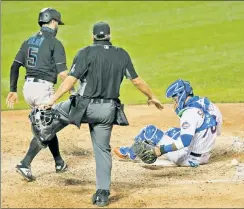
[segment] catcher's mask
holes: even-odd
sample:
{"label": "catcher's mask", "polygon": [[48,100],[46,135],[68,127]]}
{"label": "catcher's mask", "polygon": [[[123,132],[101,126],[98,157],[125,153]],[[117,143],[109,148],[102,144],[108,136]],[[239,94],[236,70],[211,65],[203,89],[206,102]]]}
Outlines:
{"label": "catcher's mask", "polygon": [[185,102],[188,96],[193,96],[193,90],[189,82],[188,81],[184,81],[181,79],[174,81],[167,89],[166,92],[166,97],[168,98],[172,98],[175,105],[175,111],[178,115],[183,108],[184,110],[185,104]]}
{"label": "catcher's mask", "polygon": [[[47,142],[51,140],[52,138],[56,133],[56,127],[60,124],[59,117],[60,119],[60,115],[56,110],[52,109],[43,110],[36,108],[34,108],[31,112],[29,116],[30,120],[32,124],[32,131],[34,135],[39,141],[43,147],[46,147],[47,146],[43,144],[43,142]],[[57,119],[59,120],[54,120]]]}
{"label": "catcher's mask", "polygon": [[35,125],[38,130],[42,131],[43,129],[44,128],[52,124],[53,119],[55,116],[54,111],[50,108],[51,109],[41,110],[37,108],[34,108],[31,112],[30,116],[29,116],[31,121],[33,125]]}

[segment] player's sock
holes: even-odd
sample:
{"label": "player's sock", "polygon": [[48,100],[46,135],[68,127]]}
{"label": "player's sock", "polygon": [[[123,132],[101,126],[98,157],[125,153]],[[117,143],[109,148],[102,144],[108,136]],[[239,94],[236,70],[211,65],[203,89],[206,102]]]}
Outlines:
{"label": "player's sock", "polygon": [[50,142],[49,142],[48,146],[52,154],[56,164],[62,164],[64,162],[60,154],[59,147],[59,145],[57,136],[56,134]]}
{"label": "player's sock", "polygon": [[21,162],[24,166],[28,166],[30,165],[32,161],[42,148],[39,145],[36,138],[34,136],[32,140],[33,141],[31,141],[29,149],[25,157],[24,158]]}

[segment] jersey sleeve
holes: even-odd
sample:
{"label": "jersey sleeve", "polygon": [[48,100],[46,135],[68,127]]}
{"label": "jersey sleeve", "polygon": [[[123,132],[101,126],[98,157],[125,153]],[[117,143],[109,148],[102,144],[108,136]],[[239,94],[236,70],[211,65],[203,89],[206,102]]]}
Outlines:
{"label": "jersey sleeve", "polygon": [[65,50],[63,44],[59,41],[57,39],[57,43],[56,41],[53,54],[55,64],[56,66],[57,72],[60,73],[66,70],[67,70],[66,59],[66,55]]}
{"label": "jersey sleeve", "polygon": [[127,59],[126,67],[125,76],[126,78],[131,80],[137,78],[138,76],[135,70],[131,59],[128,53],[126,51],[126,61]]}
{"label": "jersey sleeve", "polygon": [[14,61],[11,67],[10,74],[10,92],[17,92],[17,84],[19,76],[19,68],[20,68],[22,64],[18,62]]}
{"label": "jersey sleeve", "polygon": [[203,112],[201,110],[193,108],[194,109],[189,109],[185,111],[181,117],[180,122],[180,137],[179,137],[171,144],[167,145],[163,147],[162,148],[165,153],[170,152],[184,148],[189,146],[192,140],[196,130],[201,124],[203,120],[204,116]]}
{"label": "jersey sleeve", "polygon": [[187,109],[183,114],[180,120],[181,134],[180,132],[181,137],[183,135],[195,135],[195,132],[198,126],[198,121],[201,120],[201,117],[204,117],[203,112],[201,110],[193,109]]}
{"label": "jersey sleeve", "polygon": [[[196,130],[198,126],[198,122],[201,116],[198,113],[197,109],[189,109],[185,111],[181,117],[180,122],[180,137],[177,138],[173,144],[165,146],[164,150],[166,151],[164,152],[170,152],[172,151],[181,149],[190,145],[191,142]],[[174,146],[171,145],[175,144],[174,145]]]}
{"label": "jersey sleeve", "polygon": [[26,55],[25,51],[27,43],[26,45],[26,41],[24,41],[21,46],[15,57],[15,60],[14,61],[22,65],[23,67],[25,64],[25,59]]}
{"label": "jersey sleeve", "polygon": [[78,79],[79,79],[87,72],[88,68],[87,52],[86,48],[82,49],[76,54],[76,55],[74,59],[70,70],[69,75],[74,77]]}

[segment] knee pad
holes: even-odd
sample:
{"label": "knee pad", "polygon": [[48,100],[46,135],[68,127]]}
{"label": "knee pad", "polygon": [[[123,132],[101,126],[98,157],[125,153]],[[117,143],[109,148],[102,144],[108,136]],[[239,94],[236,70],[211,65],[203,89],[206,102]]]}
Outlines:
{"label": "knee pad", "polygon": [[165,132],[166,135],[175,140],[180,136],[180,128],[174,128],[176,127],[172,128],[171,128]]}
{"label": "knee pad", "polygon": [[145,127],[144,127],[135,138],[135,141],[141,141],[139,140],[146,141],[150,142],[155,145],[158,144],[158,143],[162,138],[164,136],[164,132],[160,130],[155,126],[153,125],[149,125]]}

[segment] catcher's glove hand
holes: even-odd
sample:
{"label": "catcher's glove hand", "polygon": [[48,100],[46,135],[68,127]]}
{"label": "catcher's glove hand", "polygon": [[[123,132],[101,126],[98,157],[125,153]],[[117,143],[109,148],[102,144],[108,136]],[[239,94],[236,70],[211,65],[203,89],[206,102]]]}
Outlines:
{"label": "catcher's glove hand", "polygon": [[134,152],[143,162],[147,164],[151,164],[155,162],[157,160],[157,156],[155,152],[155,148],[156,146],[152,144],[148,144],[150,143],[146,141],[136,141],[132,146],[132,148]]}

